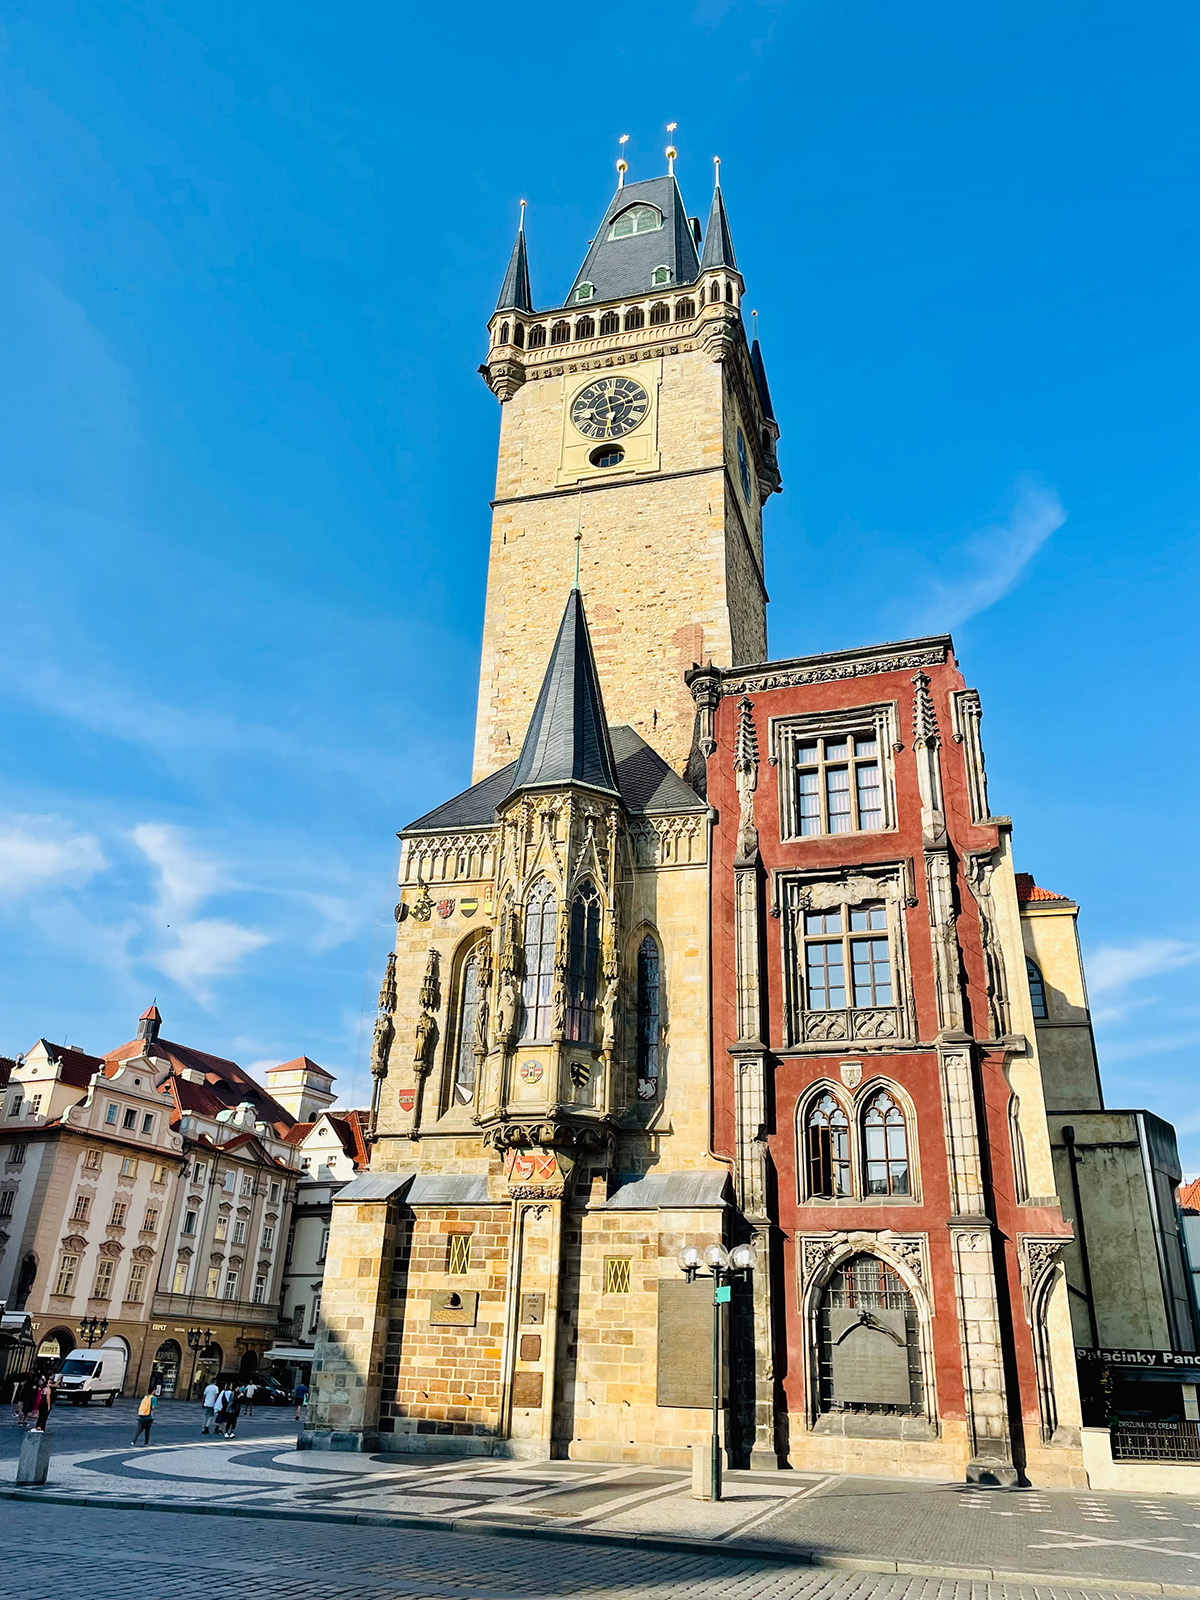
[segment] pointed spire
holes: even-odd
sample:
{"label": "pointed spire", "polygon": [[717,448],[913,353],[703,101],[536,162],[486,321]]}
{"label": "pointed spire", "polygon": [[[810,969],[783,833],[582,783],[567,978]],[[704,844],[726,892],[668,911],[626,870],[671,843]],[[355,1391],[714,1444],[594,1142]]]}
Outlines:
{"label": "pointed spire", "polygon": [[510,788],[510,795],[527,788],[560,788],[575,784],[619,795],[618,785],[598,677],[580,591],[572,587]]}
{"label": "pointed spire", "polygon": [[755,337],[751,349],[750,356],[751,366],[764,415],[771,421],[775,421],[764,364],[758,339]]}
{"label": "pointed spire", "polygon": [[153,1004],[140,1016],[137,1037],[152,1043],[158,1039],[162,1019],[156,1004]]}
{"label": "pointed spire", "polygon": [[715,182],[713,197],[700,266],[702,272],[708,269],[726,267],[737,271],[737,264],[720,186],[719,170],[720,158],[714,158]]}
{"label": "pointed spire", "polygon": [[517,235],[496,307],[496,311],[511,310],[532,311],[532,306],[524,228],[524,217],[526,201],[521,200],[521,218]]}

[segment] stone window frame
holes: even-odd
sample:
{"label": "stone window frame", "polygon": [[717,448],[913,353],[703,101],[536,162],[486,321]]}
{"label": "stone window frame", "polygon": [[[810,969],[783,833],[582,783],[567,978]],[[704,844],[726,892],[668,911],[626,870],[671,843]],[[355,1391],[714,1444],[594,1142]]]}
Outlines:
{"label": "stone window frame", "polygon": [[[909,862],[903,860],[822,870],[778,871],[773,875],[773,905],[779,912],[782,970],[784,978],[784,1048],[789,1050],[858,1051],[875,1046],[914,1042],[917,1036],[905,913],[916,901],[911,889]],[[855,1008],[849,990],[845,1009],[809,1011],[804,1006],[805,988],[803,916],[809,911],[843,906],[847,913],[857,906],[882,901],[885,906],[892,971],[893,1002],[890,1007]]]}
{"label": "stone window frame", "polygon": [[[632,944],[632,1051],[635,1096],[639,1102],[649,1103],[660,1099],[666,1052],[666,964],[662,942],[656,928],[646,921],[636,928]],[[643,1005],[643,953],[648,943],[652,946],[656,960],[654,1030],[653,1043],[643,1038],[649,1016]],[[651,1065],[654,1070],[643,1077],[643,1065]]]}
{"label": "stone window frame", "polygon": [[97,1264],[94,1282],[90,1298],[101,1300],[111,1300],[116,1263],[111,1257],[101,1257]]}
{"label": "stone window frame", "polygon": [[[894,756],[901,747],[898,704],[895,700],[833,710],[787,714],[770,718],[768,736],[770,762],[778,767],[780,836],[786,842],[803,844],[833,839],[877,837],[898,830]],[[805,835],[800,832],[795,783],[796,747],[815,738],[827,738],[843,733],[849,739],[871,735],[877,742],[884,817],[882,828],[866,830],[855,829],[843,834],[821,832]]]}
{"label": "stone window frame", "polygon": [[[793,1116],[796,1200],[799,1205],[842,1209],[919,1206],[923,1203],[917,1109],[911,1095],[896,1079],[882,1072],[863,1077],[855,1089],[826,1075],[815,1080],[798,1095]],[[882,1090],[893,1098],[905,1121],[910,1192],[905,1195],[867,1193],[866,1184],[865,1118],[871,1103]],[[806,1131],[809,1114],[815,1103],[828,1093],[837,1102],[847,1118],[850,1154],[850,1193],[843,1196],[821,1196],[810,1192]]]}
{"label": "stone window frame", "polygon": [[446,1276],[468,1276],[472,1268],[473,1232],[451,1232],[447,1234]]}
{"label": "stone window frame", "polygon": [[[853,1256],[864,1253],[876,1255],[897,1272],[914,1301],[918,1319],[924,1406],[923,1420],[932,1437],[940,1437],[939,1403],[933,1335],[934,1306],[932,1302],[928,1234],[861,1231],[846,1233],[796,1233],[794,1241],[795,1258],[796,1305],[803,1332],[802,1349],[805,1398],[804,1425],[807,1432],[815,1431],[824,1415],[820,1402],[820,1309],[825,1287],[836,1271]],[[898,1434],[909,1419],[896,1418]],[[877,1437],[878,1421],[870,1426]]]}
{"label": "stone window frame", "polygon": [[1049,1021],[1048,991],[1040,965],[1026,951],[1026,975],[1029,989],[1032,1015],[1035,1022]]}

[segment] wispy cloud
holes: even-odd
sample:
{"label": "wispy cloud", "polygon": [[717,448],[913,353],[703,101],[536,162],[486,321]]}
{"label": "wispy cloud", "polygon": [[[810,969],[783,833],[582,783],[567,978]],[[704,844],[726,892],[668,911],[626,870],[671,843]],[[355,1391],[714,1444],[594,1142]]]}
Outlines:
{"label": "wispy cloud", "polygon": [[192,914],[213,895],[232,886],[222,865],[189,845],[177,828],[162,824],[142,824],[131,831],[133,840],[157,875],[157,901],[151,913],[156,933],[152,963],[201,1004],[209,999],[212,982],[233,972],[248,956],[270,942],[268,935],[223,918],[197,917]]}
{"label": "wispy cloud", "polygon": [[1088,957],[1086,965],[1089,993],[1092,998],[1116,995],[1137,983],[1200,961],[1200,944],[1168,939],[1144,939],[1127,946],[1107,946],[1099,948]]}
{"label": "wispy cloud", "polygon": [[998,602],[1014,588],[1041,547],[1065,521],[1067,515],[1055,490],[1028,482],[1020,487],[1015,505],[1007,521],[983,528],[948,552],[942,565],[956,576],[935,580],[928,603],[922,609],[920,626],[940,630],[953,628]]}
{"label": "wispy cloud", "polygon": [[107,863],[97,840],[93,835],[76,831],[67,823],[57,818],[22,815],[0,822],[0,896],[11,899],[36,888],[41,889],[51,885],[78,885],[106,868]]}

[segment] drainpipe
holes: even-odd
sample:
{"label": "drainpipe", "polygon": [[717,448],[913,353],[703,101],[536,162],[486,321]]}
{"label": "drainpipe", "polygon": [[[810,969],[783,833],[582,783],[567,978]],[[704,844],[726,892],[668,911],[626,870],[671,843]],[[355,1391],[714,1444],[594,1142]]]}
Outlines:
{"label": "drainpipe", "polygon": [[1085,1293],[1087,1299],[1089,1326],[1093,1348],[1100,1349],[1085,1226],[1078,1175],[1078,1158],[1075,1141],[1075,1131],[1072,1125],[1064,1125],[1061,1130],[1068,1157],[1075,1217],[1076,1238],[1079,1245]]}
{"label": "drainpipe", "polygon": [[709,804],[707,812],[707,905],[706,968],[708,1052],[708,1127],[707,1154],[714,1160],[728,1166],[733,1171],[734,1159],[719,1154],[714,1150],[715,1126],[715,1057],[713,979],[713,901],[714,857],[713,852],[714,828],[718,814],[716,808]]}

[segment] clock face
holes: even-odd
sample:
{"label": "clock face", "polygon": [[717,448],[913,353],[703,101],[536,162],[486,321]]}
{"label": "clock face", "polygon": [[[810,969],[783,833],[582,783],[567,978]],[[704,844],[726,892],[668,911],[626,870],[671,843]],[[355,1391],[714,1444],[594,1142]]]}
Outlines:
{"label": "clock face", "polygon": [[643,422],[648,414],[650,403],[648,394],[639,383],[627,377],[604,377],[589,383],[574,400],[571,409],[571,420],[578,431],[589,439],[617,439],[629,434]]}
{"label": "clock face", "polygon": [[736,441],[739,473],[744,495],[748,503],[751,501],[751,480],[746,443],[742,430],[738,428]]}

